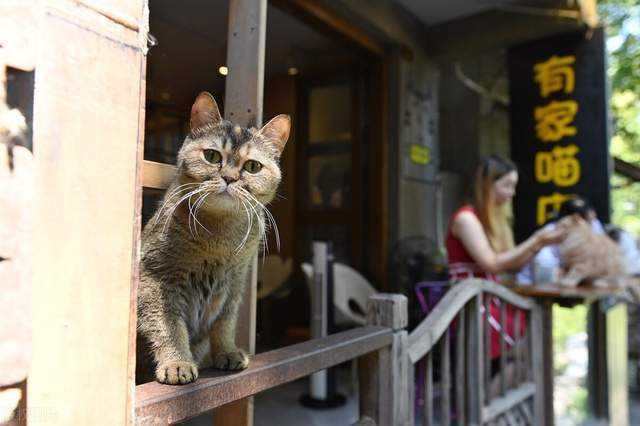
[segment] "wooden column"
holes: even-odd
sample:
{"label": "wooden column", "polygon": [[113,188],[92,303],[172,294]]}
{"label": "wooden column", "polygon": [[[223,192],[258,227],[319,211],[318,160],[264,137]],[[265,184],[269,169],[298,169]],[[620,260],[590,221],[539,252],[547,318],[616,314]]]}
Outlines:
{"label": "wooden column", "polygon": [[485,400],[484,369],[484,357],[488,355],[484,347],[484,337],[485,333],[489,333],[489,327],[482,312],[483,302],[483,293],[480,293],[465,306],[465,318],[466,322],[465,327],[467,335],[467,346],[465,349],[467,357],[467,389],[466,402],[467,408],[466,417],[469,425],[482,425],[483,408]]}
{"label": "wooden column", "polygon": [[529,332],[531,336],[531,363],[530,370],[536,389],[534,397],[534,419],[535,425],[542,426],[553,426],[554,422],[553,399],[553,350],[552,327],[552,302],[545,299],[538,299],[538,304],[531,312],[529,324]]}
{"label": "wooden column", "polygon": [[[224,114],[226,119],[243,126],[262,127],[264,72],[264,63],[266,32],[266,18],[267,4],[266,0],[230,0],[227,51],[227,60],[228,74],[226,80],[226,94],[224,108]],[[257,271],[257,257],[255,257],[248,278],[248,285],[245,292],[244,302],[240,309],[236,339],[237,345],[253,354],[255,350],[255,338]],[[215,426],[230,425],[228,426],[253,425],[253,398],[247,398],[217,409],[215,413]]]}
{"label": "wooden column", "polygon": [[144,79],[148,13],[147,0],[58,0],[44,2],[39,28],[40,44],[35,65],[34,145],[36,198],[33,211],[33,357],[28,383],[28,423],[54,425],[116,425],[133,424],[137,271],[139,259],[142,148],[144,107]]}
{"label": "wooden column", "polygon": [[392,346],[370,354],[358,361],[360,382],[360,419],[370,418],[378,425],[414,425],[414,417],[413,366],[408,355],[408,337],[405,329],[408,324],[407,298],[403,295],[391,294],[380,294],[369,297],[367,313],[367,324],[388,327],[394,331]]}

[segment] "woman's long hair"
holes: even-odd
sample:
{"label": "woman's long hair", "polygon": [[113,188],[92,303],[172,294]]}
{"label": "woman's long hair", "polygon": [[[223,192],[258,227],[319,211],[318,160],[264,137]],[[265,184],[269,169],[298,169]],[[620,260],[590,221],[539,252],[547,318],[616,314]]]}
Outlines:
{"label": "woman's long hair", "polygon": [[516,165],[509,160],[497,155],[491,155],[483,158],[476,172],[474,187],[473,203],[492,248],[498,253],[508,250],[514,246],[513,235],[509,221],[509,212],[506,206],[501,206],[497,204],[494,198],[492,188],[495,182],[509,173],[513,171],[517,171]]}

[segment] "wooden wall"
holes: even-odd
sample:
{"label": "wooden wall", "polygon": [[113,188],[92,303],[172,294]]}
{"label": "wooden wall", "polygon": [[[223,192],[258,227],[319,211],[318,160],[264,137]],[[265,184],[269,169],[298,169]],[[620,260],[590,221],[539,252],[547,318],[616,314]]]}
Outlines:
{"label": "wooden wall", "polygon": [[79,0],[52,0],[45,3],[39,30],[43,36],[36,63],[34,119],[34,153],[36,160],[36,202],[34,208],[33,344],[34,354],[28,382],[28,401],[30,422],[51,425],[117,425],[133,423],[134,364],[128,361],[135,359],[135,293],[139,253],[141,154],[141,132],[144,114],[144,87],[147,9],[147,0]]}

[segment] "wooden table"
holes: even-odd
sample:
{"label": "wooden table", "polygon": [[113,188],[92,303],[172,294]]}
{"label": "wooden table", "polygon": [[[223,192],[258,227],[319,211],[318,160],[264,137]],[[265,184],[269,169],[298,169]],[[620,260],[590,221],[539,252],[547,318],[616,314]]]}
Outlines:
{"label": "wooden table", "polygon": [[515,286],[510,289],[523,296],[534,298],[541,307],[543,319],[543,347],[545,411],[544,425],[554,425],[553,392],[554,369],[553,368],[552,307],[555,302],[563,306],[587,305],[589,309],[587,322],[589,361],[587,384],[589,403],[589,415],[613,425],[628,425],[627,364],[627,323],[626,304],[619,303],[623,290],[611,288],[603,288],[588,286],[569,288],[548,284],[543,285]]}

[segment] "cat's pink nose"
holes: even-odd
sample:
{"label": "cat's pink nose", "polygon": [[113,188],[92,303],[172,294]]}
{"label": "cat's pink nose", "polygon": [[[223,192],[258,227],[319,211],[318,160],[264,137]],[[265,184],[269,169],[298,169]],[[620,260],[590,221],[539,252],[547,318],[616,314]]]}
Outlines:
{"label": "cat's pink nose", "polygon": [[238,180],[238,177],[230,175],[223,175],[222,177],[223,179],[227,184],[228,185]]}

